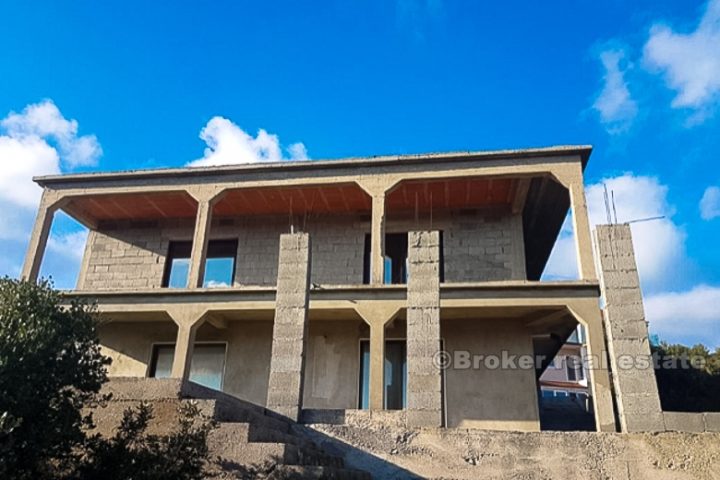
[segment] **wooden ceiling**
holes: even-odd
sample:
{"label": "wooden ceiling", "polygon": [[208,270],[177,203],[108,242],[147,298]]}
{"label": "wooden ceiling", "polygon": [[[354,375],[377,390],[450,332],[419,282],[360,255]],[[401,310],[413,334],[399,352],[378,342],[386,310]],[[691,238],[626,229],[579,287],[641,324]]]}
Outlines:
{"label": "wooden ceiling", "polygon": [[422,212],[431,209],[493,207],[508,205],[512,205],[518,193],[518,181],[514,179],[500,178],[496,179],[488,178],[463,178],[457,179],[426,181],[411,181],[403,182],[390,193],[386,201],[386,207],[388,211],[414,210],[416,208]]}
{"label": "wooden ceiling", "polygon": [[331,185],[275,188],[255,188],[232,190],[227,192],[216,204],[213,211],[213,215],[224,216],[259,215],[299,213],[309,212],[318,214],[329,213],[347,213],[370,212],[371,208],[371,199],[357,184],[353,183]]}
{"label": "wooden ceiling", "polygon": [[197,209],[196,201],[188,194],[184,192],[168,192],[164,193],[136,193],[84,196],[73,199],[63,208],[67,213],[89,224],[95,224],[101,221],[114,220],[143,220],[169,218],[182,218],[195,217]]}
{"label": "wooden ceiling", "polygon": [[[313,185],[298,187],[272,187],[237,189],[226,192],[214,206],[213,215],[224,217],[234,216],[312,213],[319,214],[370,213],[372,206],[371,198],[355,183],[330,185]],[[390,192],[386,201],[386,211],[393,212],[419,210],[512,206],[524,201],[523,193],[523,180],[502,178],[464,178],[456,179],[402,182]],[[196,201],[186,192],[167,192],[163,193],[134,193],[84,196],[73,199],[63,209],[72,216],[89,225],[108,220],[148,220],[168,218],[193,218],[196,214]]]}

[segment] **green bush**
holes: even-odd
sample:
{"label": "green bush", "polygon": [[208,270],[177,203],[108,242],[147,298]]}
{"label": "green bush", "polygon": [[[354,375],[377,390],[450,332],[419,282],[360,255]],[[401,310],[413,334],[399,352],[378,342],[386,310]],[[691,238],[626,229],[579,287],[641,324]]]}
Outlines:
{"label": "green bush", "polygon": [[106,399],[99,394],[102,384],[107,381],[107,366],[111,360],[101,354],[97,331],[97,318],[93,307],[79,302],[63,305],[59,295],[46,280],[35,284],[5,278],[0,280],[0,479],[18,480],[75,479],[191,480],[203,478],[208,457],[207,436],[215,424],[202,417],[194,404],[183,405],[179,424],[173,433],[166,435],[149,435],[145,432],[152,417],[152,408],[145,403],[127,411],[114,436],[107,438],[91,434],[92,418],[87,407],[101,407]]}

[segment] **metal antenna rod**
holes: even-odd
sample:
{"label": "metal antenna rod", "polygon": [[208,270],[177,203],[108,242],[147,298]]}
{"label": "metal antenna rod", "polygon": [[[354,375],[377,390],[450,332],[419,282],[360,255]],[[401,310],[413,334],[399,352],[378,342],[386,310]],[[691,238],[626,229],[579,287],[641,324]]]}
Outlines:
{"label": "metal antenna rod", "polygon": [[605,206],[607,223],[612,225],[612,219],[610,211],[610,206],[608,192],[607,186],[604,182],[603,184],[604,192],[604,202]]}
{"label": "metal antenna rod", "polygon": [[612,205],[614,216],[614,223],[616,224],[618,223],[617,216],[616,206],[615,203],[614,190],[611,191],[612,201]]}

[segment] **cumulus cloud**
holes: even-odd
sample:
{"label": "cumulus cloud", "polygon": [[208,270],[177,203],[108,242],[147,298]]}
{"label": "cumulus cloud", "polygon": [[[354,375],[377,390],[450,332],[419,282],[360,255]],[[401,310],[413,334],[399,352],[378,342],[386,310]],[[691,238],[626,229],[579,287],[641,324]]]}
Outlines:
{"label": "cumulus cloud", "polygon": [[630,93],[625,75],[627,69],[624,51],[615,49],[601,52],[600,60],[604,68],[603,87],[593,103],[593,107],[598,113],[601,121],[609,133],[622,133],[629,129],[638,112],[637,104],[633,99]]}
{"label": "cumulus cloud", "polygon": [[[604,200],[604,186],[614,193],[617,217],[619,223],[661,216],[665,218],[652,221],[632,224],[632,228],[639,273],[644,287],[653,290],[666,285],[672,280],[672,273],[685,259],[685,241],[686,235],[682,228],[673,221],[674,209],[667,200],[668,186],[662,185],[656,177],[638,176],[628,173],[620,176],[604,179],[585,188],[589,216],[592,228],[599,224],[608,223]],[[577,271],[574,238],[569,220],[567,220],[547,266],[545,275],[549,278],[577,278]]]}
{"label": "cumulus cloud", "polygon": [[720,216],[720,187],[712,186],[706,189],[699,205],[701,218],[705,220],[710,220]]}
{"label": "cumulus cloud", "polygon": [[660,334],[662,339],[672,339],[669,341],[680,341],[691,344],[703,343],[712,348],[720,348],[720,311],[717,307],[720,303],[720,288],[706,285],[699,285],[689,290],[681,292],[668,292],[645,296],[646,315],[652,331]]}
{"label": "cumulus cloud", "polygon": [[[83,166],[95,165],[102,153],[101,146],[94,135],[78,136],[78,122],[73,119],[66,119],[51,99],[27,106],[19,113],[11,112],[0,122],[0,247],[6,254],[17,259],[11,263],[6,262],[0,274],[16,275],[23,257],[42,191],[32,180],[32,176],[56,174]],[[78,259],[82,254],[86,231],[70,230],[60,233],[54,229],[48,243],[48,249],[68,259]]]}
{"label": "cumulus cloud", "polygon": [[309,159],[305,146],[301,143],[295,143],[288,146],[284,152],[277,135],[271,134],[261,128],[255,137],[247,133],[237,125],[225,118],[216,116],[209,121],[200,133],[200,137],[207,145],[202,158],[192,161],[187,165],[192,167],[252,163],[290,161],[305,160]]}
{"label": "cumulus cloud", "polygon": [[83,256],[88,234],[88,230],[83,230],[59,235],[51,236],[48,240],[48,250],[73,259],[81,260]]}
{"label": "cumulus cloud", "polygon": [[699,110],[707,108],[716,102],[720,94],[720,0],[710,0],[696,29],[688,33],[679,33],[667,25],[657,24],[652,27],[643,52],[643,62],[650,70],[662,73],[668,87],[678,92],[671,104],[676,108],[689,108]]}

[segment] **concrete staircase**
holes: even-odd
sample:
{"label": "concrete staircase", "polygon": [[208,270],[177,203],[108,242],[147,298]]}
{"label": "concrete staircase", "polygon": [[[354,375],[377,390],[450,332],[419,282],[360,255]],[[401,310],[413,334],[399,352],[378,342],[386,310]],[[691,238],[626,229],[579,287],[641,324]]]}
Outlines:
{"label": "concrete staircase", "polygon": [[234,397],[190,383],[182,385],[177,380],[124,378],[110,380],[104,390],[113,394],[113,399],[107,407],[95,413],[96,422],[101,433],[109,433],[118,423],[125,409],[143,400],[153,405],[155,417],[150,429],[154,433],[161,433],[174,423],[179,402],[194,401],[204,414],[214,419],[218,424],[216,429],[211,433],[208,444],[214,458],[210,478],[221,479],[340,479],[359,480],[371,480],[371,476],[364,471],[347,468],[342,457],[325,452],[314,442],[303,435],[303,429],[292,422],[254,404],[240,400]]}

